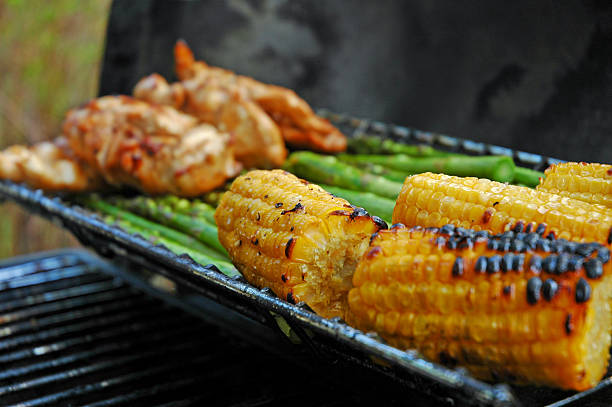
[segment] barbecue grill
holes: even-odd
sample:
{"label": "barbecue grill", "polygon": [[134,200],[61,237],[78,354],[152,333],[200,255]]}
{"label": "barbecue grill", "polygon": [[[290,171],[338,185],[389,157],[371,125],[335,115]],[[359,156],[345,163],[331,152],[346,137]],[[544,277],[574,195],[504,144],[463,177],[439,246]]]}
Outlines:
{"label": "barbecue grill", "polygon": [[[5,319],[0,336],[0,361],[6,368],[0,375],[0,393],[7,404],[36,405],[58,404],[119,405],[264,405],[277,403],[343,405],[382,403],[390,405],[437,402],[443,405],[507,406],[512,405],[608,405],[612,394],[612,370],[595,389],[576,394],[544,388],[518,387],[485,383],[474,379],[462,369],[449,369],[422,359],[417,352],[404,352],[388,346],[379,336],[354,330],[339,319],[324,320],[302,304],[293,305],[275,297],[269,289],[256,289],[241,278],[229,278],[218,271],[214,265],[200,265],[185,255],[176,255],[166,248],[103,222],[97,215],[73,203],[69,196],[53,197],[10,182],[0,182],[0,195],[70,230],[80,241],[113,263],[109,263],[82,251],[64,251],[11,260],[0,264],[0,283],[5,289],[0,295],[0,307]],[[319,110],[348,136],[375,135],[406,143],[427,144],[442,149],[476,155],[491,154],[512,156],[518,165],[540,170],[560,160],[480,142]],[[111,19],[101,93],[128,91],[138,64],[126,57],[119,71],[113,69],[121,52],[110,45],[125,26]],[[160,275],[172,281],[178,287],[172,294],[152,288],[149,277]],[[299,383],[287,383],[286,372],[304,371]],[[125,9],[125,2],[117,2],[112,10],[138,14],[138,7]]]}

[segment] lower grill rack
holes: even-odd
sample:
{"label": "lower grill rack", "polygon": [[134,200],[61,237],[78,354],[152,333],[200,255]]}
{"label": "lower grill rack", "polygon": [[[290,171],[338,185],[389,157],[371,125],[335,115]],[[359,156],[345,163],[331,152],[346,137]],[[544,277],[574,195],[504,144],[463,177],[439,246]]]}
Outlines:
{"label": "lower grill rack", "polygon": [[298,367],[242,341],[195,316],[135,286],[97,259],[81,251],[63,251],[59,253],[14,260],[0,265],[0,404],[21,406],[74,405],[99,406],[151,406],[236,405],[251,406],[284,404],[311,405],[328,402],[332,405],[353,405],[358,401],[314,380],[297,376],[295,381],[286,377],[286,371],[300,371]]}

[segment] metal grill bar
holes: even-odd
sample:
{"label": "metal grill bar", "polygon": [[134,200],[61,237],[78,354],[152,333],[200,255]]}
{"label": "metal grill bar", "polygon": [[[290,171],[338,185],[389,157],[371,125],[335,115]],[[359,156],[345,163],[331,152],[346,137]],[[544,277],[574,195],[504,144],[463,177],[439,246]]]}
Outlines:
{"label": "metal grill bar", "polygon": [[8,290],[0,292],[0,303],[16,299],[26,298],[30,296],[60,290],[77,285],[100,281],[109,280],[109,276],[91,273],[89,274],[79,275],[77,274],[66,277],[63,275],[51,277],[46,281],[41,284]]}
{"label": "metal grill bar", "polygon": [[[32,295],[11,301],[0,303],[0,313],[4,313],[25,307],[30,307],[62,300],[86,295],[110,290],[118,287],[118,284],[108,281],[108,279],[104,279],[104,281],[80,285],[61,290],[51,291],[36,295]],[[6,314],[1,316],[6,321]]]}
{"label": "metal grill bar", "polygon": [[[0,324],[14,323],[9,326],[4,328],[0,328],[0,337],[5,335],[5,329],[13,332],[18,325],[30,326],[33,323],[29,322],[18,324],[14,324],[15,322],[26,319],[69,309],[75,309],[85,305],[90,305],[127,298],[134,295],[133,291],[127,287],[123,287],[119,288],[111,284],[96,284],[93,286],[89,285],[88,290],[82,290],[79,297],[45,303],[17,311],[0,315]],[[58,322],[59,318],[68,314],[56,314],[43,320],[44,323],[51,323]],[[62,296],[74,297],[74,292],[70,293],[63,291]],[[71,311],[70,315],[77,318],[81,317],[77,311]],[[77,286],[73,291],[79,291]],[[113,291],[108,291],[113,288],[118,288]]]}
{"label": "metal grill bar", "polygon": [[[154,367],[110,378],[93,383],[81,386],[72,387],[64,391],[46,395],[42,397],[31,399],[27,401],[17,404],[23,407],[35,407],[53,403],[57,403],[72,398],[74,398],[110,388],[116,386],[128,384],[163,373],[173,370],[184,368],[186,361],[182,360],[174,362],[167,363],[162,366]],[[198,365],[211,360],[211,355],[205,355],[191,360],[189,364]]]}
{"label": "metal grill bar", "polygon": [[[135,349],[139,346],[161,342],[171,341],[175,338],[196,334],[199,328],[180,326],[186,322],[186,318],[178,318],[175,325],[172,330],[154,331],[148,330],[137,330],[141,334],[146,334],[144,339],[140,337],[136,338],[132,336],[124,337],[119,340],[111,338],[114,342],[101,341],[102,343],[96,346],[92,350],[70,353],[69,355],[49,360],[42,361],[0,372],[0,383],[21,376],[28,376],[41,371],[57,368],[78,362],[86,362],[100,356],[131,349]],[[160,325],[155,324],[154,327],[158,330]]]}
{"label": "metal grill bar", "polygon": [[[0,363],[8,363],[26,359],[32,357],[38,357],[63,351],[70,348],[74,348],[83,345],[92,345],[99,342],[110,341],[118,341],[122,337],[126,335],[130,337],[136,332],[144,334],[151,335],[151,331],[158,329],[171,328],[176,329],[175,325],[185,323],[185,315],[164,315],[156,314],[155,319],[147,318],[148,314],[132,314],[138,317],[143,317],[137,322],[133,322],[129,324],[122,324],[116,327],[114,326],[98,325],[99,330],[94,333],[34,347],[0,355]],[[124,322],[129,318],[122,317],[117,321]]]}
{"label": "metal grill bar", "polygon": [[0,270],[0,280],[6,280],[31,274],[48,271],[60,268],[65,268],[79,264],[80,260],[75,256],[71,257],[67,256],[62,258],[54,257],[40,260],[40,261],[6,267]]}

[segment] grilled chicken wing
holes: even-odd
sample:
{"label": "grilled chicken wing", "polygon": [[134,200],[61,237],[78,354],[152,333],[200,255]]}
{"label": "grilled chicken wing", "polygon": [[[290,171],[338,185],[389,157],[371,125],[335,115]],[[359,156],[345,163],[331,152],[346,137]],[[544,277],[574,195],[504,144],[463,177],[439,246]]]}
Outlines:
{"label": "grilled chicken wing", "polygon": [[103,186],[103,181],[92,169],[76,159],[65,145],[65,140],[60,137],[52,142],[41,142],[30,147],[21,145],[14,145],[0,152],[0,179],[7,179],[17,182],[24,182],[32,187],[52,191],[82,191],[98,189]]}
{"label": "grilled chicken wing", "polygon": [[274,122],[258,105],[215,80],[210,81],[206,86],[202,87],[199,81],[190,81],[168,84],[164,78],[157,74],[152,74],[138,82],[133,92],[136,98],[150,102],[173,106],[181,109],[195,116],[200,120],[214,125],[222,131],[228,132],[234,136],[234,152],[237,160],[247,167],[269,168],[282,166],[287,153],[280,131]]}
{"label": "grilled chicken wing", "polygon": [[221,186],[228,178],[236,175],[241,167],[234,159],[229,135],[218,131],[211,125],[198,125],[198,120],[171,107],[151,104],[125,96],[106,96],[92,101],[82,107],[69,111],[63,127],[65,137],[75,156],[92,167],[111,185],[130,185],[151,194],[171,193],[183,196],[195,196]]}
{"label": "grilled chicken wing", "polygon": [[284,139],[292,146],[308,148],[326,152],[337,152],[346,150],[346,139],[343,134],[326,120],[316,115],[308,104],[293,91],[283,87],[265,84],[248,77],[237,75],[231,71],[215,67],[211,67],[202,61],[195,61],[193,54],[185,42],[179,40],[175,46],[175,55],[176,71],[179,78],[185,86],[187,99],[196,106],[208,89],[222,87],[228,90],[230,94],[236,94],[246,99],[251,100],[269,114],[279,127]]}

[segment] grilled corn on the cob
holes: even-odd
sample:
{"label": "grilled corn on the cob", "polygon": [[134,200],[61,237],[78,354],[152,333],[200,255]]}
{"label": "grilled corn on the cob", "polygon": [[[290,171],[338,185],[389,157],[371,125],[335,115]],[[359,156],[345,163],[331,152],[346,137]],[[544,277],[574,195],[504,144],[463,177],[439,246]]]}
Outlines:
{"label": "grilled corn on the cob", "polygon": [[[443,363],[463,365],[478,377],[489,380],[505,380],[583,390],[596,384],[605,373],[611,344],[612,312],[611,307],[612,277],[609,248],[599,244],[583,244],[539,237],[549,243],[544,247],[537,245],[534,251],[524,242],[528,236],[508,233],[494,237],[483,231],[477,232],[446,226],[439,230],[409,229],[400,225],[378,233],[354,274],[354,288],[349,292],[350,322],[364,330],[376,330],[393,345],[402,348],[416,348],[429,358]],[[500,249],[500,242],[508,238],[514,251]]]}
{"label": "grilled corn on the cob", "polygon": [[225,193],[215,213],[220,242],[227,250],[233,262],[249,282],[260,287],[269,287],[280,297],[295,303],[303,300],[316,312],[325,317],[345,317],[347,293],[351,286],[351,279],[358,260],[367,248],[370,235],[386,225],[381,219],[369,216],[365,210],[351,206],[347,201],[333,196],[318,186],[299,179],[291,174],[280,170],[268,171],[250,171],[234,181],[229,191]]}
{"label": "grilled corn on the cob", "polygon": [[553,193],[595,204],[603,205],[612,209],[612,165],[599,164],[595,163],[583,163],[569,162],[550,166],[545,172],[546,177],[540,180],[540,185],[535,189],[542,191]]}
{"label": "grilled corn on the cob", "polygon": [[530,188],[504,184],[484,179],[455,177],[442,174],[424,173],[408,177],[397,200],[393,215],[393,222],[400,222],[408,226],[439,227],[448,223],[463,227],[499,233],[516,227],[520,229],[532,230],[539,224],[547,225],[547,230],[557,237],[577,241],[591,241],[612,244],[612,215],[608,208]]}

